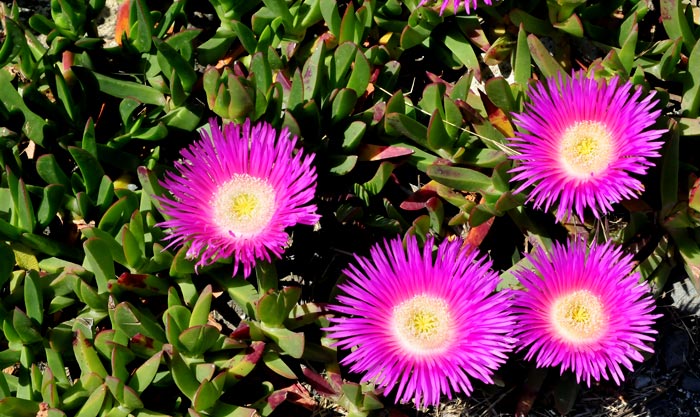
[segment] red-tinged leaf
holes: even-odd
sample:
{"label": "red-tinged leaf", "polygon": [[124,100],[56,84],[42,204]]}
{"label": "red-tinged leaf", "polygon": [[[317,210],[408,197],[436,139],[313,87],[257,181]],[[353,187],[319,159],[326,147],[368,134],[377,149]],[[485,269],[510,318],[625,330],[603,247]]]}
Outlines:
{"label": "red-tinged leaf", "polygon": [[697,191],[700,191],[700,178],[695,178],[693,185],[689,191],[689,200],[688,204],[690,208],[700,212],[700,193]]}
{"label": "red-tinged leaf", "polygon": [[382,146],[378,145],[364,144],[359,149],[359,161],[378,161],[386,159],[409,155],[413,154],[413,150],[411,149],[398,146]]}
{"label": "red-tinged leaf", "polygon": [[412,194],[404,201],[400,204],[400,208],[405,210],[412,211],[420,210],[426,207],[427,201],[437,195],[436,187],[431,186],[436,182],[432,181],[420,189]]}
{"label": "red-tinged leaf", "polygon": [[130,8],[130,0],[125,0],[119,7],[118,9],[115,27],[115,39],[116,43],[120,46],[122,45],[122,40],[124,33],[128,37],[130,34],[130,24],[129,20]]}
{"label": "red-tinged leaf", "polygon": [[487,50],[483,58],[484,62],[488,65],[498,65],[510,56],[515,42],[507,33],[506,35],[499,37]]}
{"label": "red-tinged leaf", "polygon": [[470,30],[466,33],[470,41],[480,49],[485,52],[489,49],[491,45],[486,36],[484,32],[481,28]]}
{"label": "red-tinged leaf", "polygon": [[279,390],[272,393],[267,399],[267,406],[265,407],[268,411],[272,411],[285,401],[286,401],[288,396],[289,392],[283,390]]}
{"label": "red-tinged leaf", "polygon": [[432,84],[433,83],[443,84],[445,87],[445,95],[449,96],[452,92],[453,84],[449,83],[446,81],[440,76],[436,74],[426,71],[426,75]]}
{"label": "red-tinged leaf", "polygon": [[293,404],[304,408],[312,412],[316,407],[317,403],[311,396],[308,390],[302,385],[298,381],[290,386],[282,388],[282,390],[288,392],[287,401]]}
{"label": "red-tinged leaf", "polygon": [[227,371],[228,378],[231,383],[235,383],[242,379],[252,371],[263,355],[265,343],[260,341],[254,341],[249,348],[230,359],[224,367]]}
{"label": "red-tinged leaf", "polygon": [[504,111],[494,105],[490,98],[483,93],[481,93],[481,97],[488,115],[488,118],[492,125],[506,137],[514,137],[514,131],[513,127]]}
{"label": "red-tinged leaf", "polygon": [[334,389],[328,381],[321,375],[312,369],[307,367],[303,367],[302,371],[305,377],[307,383],[319,394],[328,397],[335,397],[339,395],[339,391]]}
{"label": "red-tinged leaf", "polygon": [[485,222],[475,227],[471,227],[467,235],[466,242],[475,247],[478,247],[483,241],[487,235],[496,217],[492,217]]}
{"label": "red-tinged leaf", "polygon": [[124,272],[118,277],[117,282],[121,285],[125,287],[133,289],[136,288],[146,288],[145,279],[149,276],[145,274],[135,274]]}
{"label": "red-tinged leaf", "polygon": [[139,333],[130,338],[129,347],[136,353],[140,353],[148,357],[155,355],[159,350],[159,346],[162,347],[162,345],[160,342],[156,342],[154,339]]}
{"label": "red-tinged leaf", "polygon": [[241,324],[231,333],[229,337],[233,339],[241,340],[250,339],[250,328],[245,322],[241,322]]}

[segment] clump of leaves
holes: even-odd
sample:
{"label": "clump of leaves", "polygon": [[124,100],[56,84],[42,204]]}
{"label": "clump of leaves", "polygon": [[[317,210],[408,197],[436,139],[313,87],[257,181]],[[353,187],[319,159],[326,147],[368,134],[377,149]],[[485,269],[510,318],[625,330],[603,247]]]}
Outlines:
{"label": "clump of leaves", "polygon": [[[639,271],[659,295],[684,276],[700,288],[700,252],[697,148],[700,74],[700,33],[691,8],[676,0],[660,0],[657,10],[644,1],[503,1],[469,15],[439,14],[435,3],[419,7],[419,0],[173,1],[125,0],[118,14],[116,45],[107,45],[97,32],[105,1],[50,0],[50,17],[0,3],[3,37],[0,54],[0,318],[0,415],[154,416],[159,415],[280,415],[311,413],[321,395],[358,417],[387,406],[371,384],[361,384],[338,363],[338,354],[321,329],[328,325],[325,307],[350,253],[363,252],[380,238],[409,233],[424,241],[428,233],[445,239],[457,234],[490,253],[497,267],[504,270],[502,286],[518,286],[510,271],[528,264],[519,253],[576,232],[598,240],[613,239],[635,253]],[[263,119],[302,138],[302,146],[316,155],[320,228],[294,230],[287,255],[276,263],[258,265],[254,281],[230,276],[231,267],[224,262],[196,271],[184,248],[165,246],[157,195],[163,195],[159,179],[209,116],[234,121]],[[644,179],[646,191],[601,221],[589,217],[576,224],[557,224],[552,216],[532,211],[521,194],[513,194],[507,138],[514,135],[513,115],[524,110],[530,83],[581,68],[598,78],[616,76],[657,93],[665,109],[658,126],[671,128],[657,169]],[[527,412],[547,375],[505,379],[520,412]],[[575,399],[577,385],[564,380],[558,385],[553,406],[565,413]]]}

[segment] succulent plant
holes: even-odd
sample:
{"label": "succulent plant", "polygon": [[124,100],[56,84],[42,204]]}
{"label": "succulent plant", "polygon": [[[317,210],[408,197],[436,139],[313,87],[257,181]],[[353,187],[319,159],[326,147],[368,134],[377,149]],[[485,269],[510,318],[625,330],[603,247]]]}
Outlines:
{"label": "succulent plant", "polygon": [[[595,242],[613,241],[635,255],[636,270],[658,296],[686,277],[700,290],[700,184],[695,137],[700,136],[700,33],[691,7],[680,1],[505,0],[461,14],[434,1],[404,0],[123,1],[116,13],[115,42],[107,44],[99,22],[106,9],[105,0],[50,0],[47,14],[0,2],[3,36],[0,55],[0,370],[0,416],[229,416],[308,415],[324,400],[360,417],[386,408],[399,417],[405,409],[384,399],[384,392],[338,364],[344,354],[324,332],[330,324],[327,303],[334,300],[351,253],[365,254],[379,240],[412,234],[421,243],[458,238],[491,254],[495,268],[503,271],[499,288],[520,288],[514,271],[531,266],[522,253],[576,235]],[[197,269],[185,246],[169,245],[159,198],[169,198],[160,181],[210,116],[234,123],[263,120],[300,137],[298,147],[313,153],[319,183],[315,202],[322,220],[316,227],[289,228],[290,241],[283,258],[257,263],[252,277],[233,276],[225,259]],[[559,222],[550,214],[535,210],[512,181],[515,151],[508,143],[518,129],[513,117],[531,103],[532,84],[577,70],[597,79],[619,78],[646,93],[654,90],[662,113],[654,127],[668,130],[655,169],[642,179],[646,190],[602,218],[592,216]],[[504,380],[522,413],[533,403],[520,400],[539,391],[547,372],[519,369],[519,378]],[[564,413],[572,406],[578,387],[564,375],[553,405]]]}

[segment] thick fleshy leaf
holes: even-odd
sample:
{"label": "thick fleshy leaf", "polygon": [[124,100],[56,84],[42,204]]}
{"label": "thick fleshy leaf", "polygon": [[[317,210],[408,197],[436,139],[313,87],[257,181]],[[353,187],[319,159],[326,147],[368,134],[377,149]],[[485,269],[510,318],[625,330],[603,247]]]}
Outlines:
{"label": "thick fleshy leaf", "polygon": [[35,417],[39,411],[41,405],[37,402],[25,399],[12,397],[8,397],[6,398],[0,399],[0,416],[5,417]]}
{"label": "thick fleshy leaf", "polygon": [[290,312],[301,296],[301,288],[297,287],[286,287],[280,291],[268,293],[262,296],[258,302],[257,307],[257,316],[265,325],[273,327],[280,327],[284,321],[288,317]]}
{"label": "thick fleshy leaf", "polygon": [[200,385],[192,371],[179,353],[175,351],[169,354],[170,362],[169,360],[171,374],[175,383],[182,393],[188,397],[191,401]]}
{"label": "thick fleshy leaf", "polygon": [[249,348],[237,354],[222,366],[227,371],[227,384],[234,384],[238,382],[250,373],[261,359],[265,348],[265,342],[255,341],[251,343]]}
{"label": "thick fleshy leaf", "polygon": [[211,285],[207,285],[202,291],[193,308],[188,327],[197,326],[203,326],[207,324],[210,311],[211,303],[213,298]]}
{"label": "thick fleshy leaf", "polygon": [[114,261],[111,256],[109,246],[102,240],[98,238],[89,238],[83,245],[85,252],[85,257],[83,265],[89,271],[93,272],[97,284],[98,292],[103,293],[108,291],[108,281],[115,277]]}
{"label": "thick fleshy leaf", "polygon": [[128,384],[129,387],[139,394],[143,392],[152,382],[159,368],[163,353],[161,351],[144,362],[133,372]]}
{"label": "thick fleshy leaf", "polygon": [[184,330],[179,336],[178,340],[190,355],[200,355],[207,351],[215,344],[220,333],[219,333],[218,329],[210,325],[197,325]]}
{"label": "thick fleshy leaf", "polygon": [[[22,344],[28,345],[34,343],[39,342],[44,339],[41,334],[37,329],[33,321],[21,310],[16,306],[12,314],[12,318],[11,325],[14,329]],[[3,327],[7,337],[7,329],[5,328],[5,324],[11,324],[7,321],[4,322]]]}
{"label": "thick fleshy leaf", "polygon": [[549,77],[554,77],[561,73],[565,72],[561,66],[549,53],[549,52],[538,38],[535,35],[531,34],[527,36],[527,42],[529,46],[531,56],[544,76]]}
{"label": "thick fleshy leaf", "polygon": [[480,172],[467,168],[442,165],[431,165],[426,172],[430,178],[440,183],[454,188],[459,190],[466,191],[478,192],[491,186],[492,182],[490,178]]}
{"label": "thick fleshy leaf", "polygon": [[128,337],[133,337],[139,334],[146,336],[161,342],[165,342],[166,338],[163,330],[154,319],[145,314],[143,314],[137,309],[127,302],[122,302],[115,307],[113,320],[114,326],[125,333]]}
{"label": "thick fleshy leaf", "polygon": [[261,329],[263,333],[279,346],[282,352],[294,358],[299,358],[303,355],[305,343],[305,336],[303,333],[293,332],[285,328],[273,327],[269,327],[262,325]]}
{"label": "thick fleshy leaf", "polygon": [[75,416],[78,417],[96,417],[100,412],[105,401],[106,395],[108,391],[107,386],[103,384],[93,391]]}
{"label": "thick fleshy leaf", "polygon": [[88,340],[79,328],[76,333],[73,349],[76,359],[81,370],[81,375],[86,375],[92,373],[97,375],[103,378],[107,376],[107,372],[104,366],[98,357],[97,352],[93,346],[91,341]]}
{"label": "thick fleshy leaf", "polygon": [[691,23],[689,23],[684,13],[685,5],[681,0],[660,0],[661,21],[668,35],[671,39],[682,38],[687,51],[692,50],[696,43],[696,39],[691,28]]}

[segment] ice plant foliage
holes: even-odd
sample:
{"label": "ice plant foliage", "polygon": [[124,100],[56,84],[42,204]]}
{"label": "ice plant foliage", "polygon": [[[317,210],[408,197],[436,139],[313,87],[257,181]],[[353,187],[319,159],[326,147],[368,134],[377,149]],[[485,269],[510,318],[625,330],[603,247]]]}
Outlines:
{"label": "ice plant foliage", "polygon": [[296,137],[291,137],[286,127],[278,134],[272,126],[263,121],[254,125],[248,120],[242,125],[230,123],[221,128],[213,118],[209,123],[210,133],[202,129],[201,139],[181,152],[182,160],[175,163],[176,173],[168,173],[162,184],[175,198],[160,198],[163,213],[169,218],[160,226],[172,229],[170,245],[189,243],[187,257],[198,257],[197,266],[209,265],[219,259],[233,257],[233,274],[242,264],[244,276],[249,276],[257,260],[271,261],[271,254],[279,258],[290,240],[285,228],[300,224],[313,225],[319,220],[315,205],[309,203],[314,197],[317,173],[312,165],[313,155],[295,151]]}
{"label": "ice plant foliage", "polygon": [[451,397],[453,392],[471,393],[473,378],[491,384],[491,374],[504,362],[515,341],[509,336],[515,323],[508,312],[509,300],[506,292],[494,293],[499,280],[489,261],[477,257],[477,251],[464,246],[461,240],[445,241],[439,245],[435,259],[432,253],[433,241],[430,237],[422,251],[414,237],[408,237],[405,249],[400,238],[376,245],[370,250],[370,259],[356,256],[356,263],[346,268],[347,281],[339,286],[343,293],[331,309],[344,316],[332,318],[329,336],[337,340],[337,347],[353,350],[342,361],[351,371],[363,374],[362,381],[370,381],[395,392],[396,401],[404,402],[413,399],[417,406],[438,405],[441,393]]}
{"label": "ice plant foliage", "polygon": [[656,331],[651,328],[658,315],[653,314],[654,304],[647,285],[639,283],[640,273],[633,273],[632,256],[623,254],[620,248],[611,243],[593,244],[588,250],[584,241],[578,240],[565,245],[554,244],[550,254],[540,247],[529,257],[534,270],[519,270],[514,273],[524,287],[524,291],[517,291],[513,306],[518,322],[516,335],[519,339],[519,349],[527,349],[526,359],[535,358],[538,367],[561,366],[561,371],[570,370],[574,372],[578,381],[585,380],[590,387],[591,378],[597,381],[611,377],[618,384],[625,378],[620,365],[632,371],[632,361],[643,361],[641,351],[653,352],[646,342],[653,342]]}
{"label": "ice plant foliage", "polygon": [[[471,13],[471,11],[476,9],[478,4],[478,0],[443,0],[440,9],[440,14],[443,14],[446,9],[451,2],[455,13],[457,13],[460,3],[463,3],[467,14]],[[422,0],[418,6],[423,6],[432,1],[430,0]],[[492,0],[484,0],[485,5],[492,5]]]}
{"label": "ice plant foliage", "polygon": [[521,183],[515,192],[521,192],[532,186],[529,196],[536,208],[543,207],[547,211],[557,202],[556,220],[567,219],[574,213],[582,219],[586,208],[590,208],[596,217],[612,211],[612,204],[638,195],[644,188],[642,182],[633,175],[643,175],[653,163],[650,159],[658,156],[662,142],[658,140],[665,130],[647,130],[659,116],[660,110],[653,110],[658,103],[652,91],[642,99],[642,89],[633,90],[633,85],[613,77],[608,83],[589,78],[581,72],[570,77],[560,75],[538,84],[529,91],[530,102],[523,113],[514,115],[514,120],[520,131],[510,141],[510,145],[519,153],[511,158],[517,161],[512,181]]}

